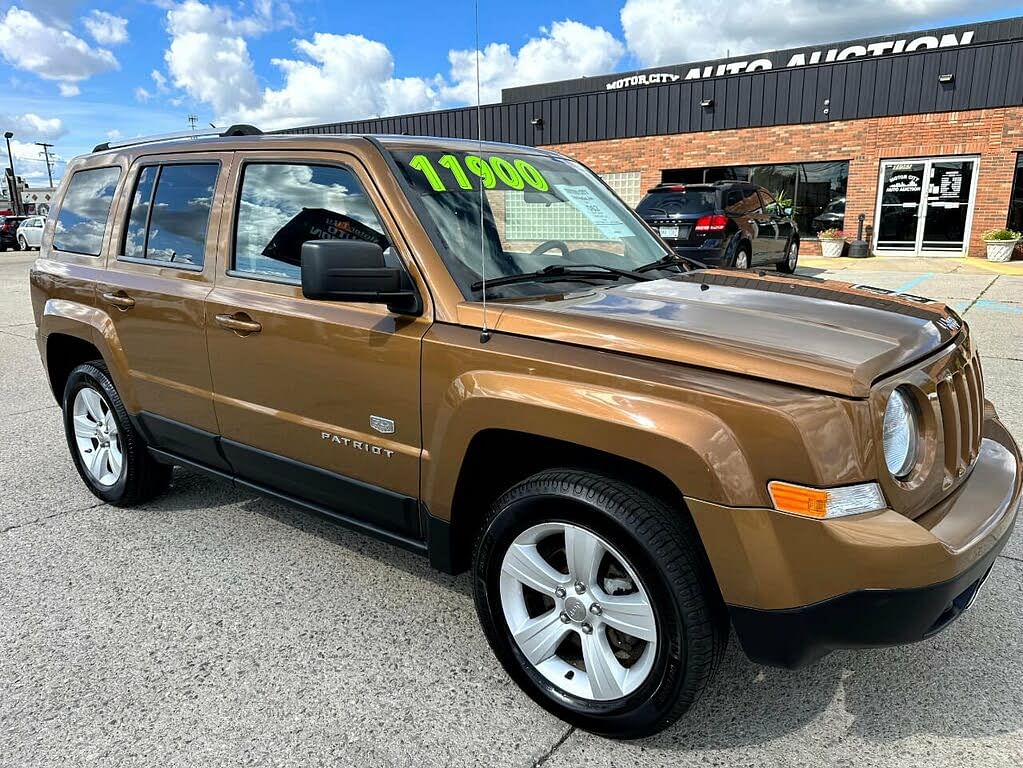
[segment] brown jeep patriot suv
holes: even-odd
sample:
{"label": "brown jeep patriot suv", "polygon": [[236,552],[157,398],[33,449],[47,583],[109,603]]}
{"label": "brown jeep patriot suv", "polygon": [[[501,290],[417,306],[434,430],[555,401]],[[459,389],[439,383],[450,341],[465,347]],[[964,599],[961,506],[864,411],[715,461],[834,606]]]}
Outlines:
{"label": "brown jeep patriot suv", "polygon": [[730,627],[752,660],[795,668],[836,649],[910,643],[938,633],[971,605],[1012,529],[1020,497],[1020,453],[985,397],[981,365],[968,328],[951,308],[922,298],[799,276],[698,269],[673,252],[591,172],[570,158],[534,148],[403,136],[267,135],[239,126],[216,138],[104,146],[69,163],[30,278],[39,346],[80,476],[96,496],[114,505],[138,505],[169,487],[172,464],[187,467],[316,512],[421,554],[448,573],[471,569],[476,609],[494,654],[528,695],[563,719],[601,734],[628,738],[656,732],[677,719],[705,689],[721,659]]}

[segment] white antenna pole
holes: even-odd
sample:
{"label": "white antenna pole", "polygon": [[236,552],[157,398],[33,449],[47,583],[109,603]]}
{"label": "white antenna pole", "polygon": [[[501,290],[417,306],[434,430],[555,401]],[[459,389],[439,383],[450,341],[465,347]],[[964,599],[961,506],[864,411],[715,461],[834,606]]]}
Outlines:
{"label": "white antenna pole", "polygon": [[[485,241],[484,218],[484,188],[482,175],[479,180],[480,190],[480,205],[479,216],[480,238],[481,272],[483,313],[480,343],[485,344],[490,340],[490,333],[488,328]],[[481,103],[480,43],[479,30],[479,0],[475,0],[474,4],[475,16],[475,50],[477,102],[476,103],[477,133],[480,161],[483,162],[483,149]]]}

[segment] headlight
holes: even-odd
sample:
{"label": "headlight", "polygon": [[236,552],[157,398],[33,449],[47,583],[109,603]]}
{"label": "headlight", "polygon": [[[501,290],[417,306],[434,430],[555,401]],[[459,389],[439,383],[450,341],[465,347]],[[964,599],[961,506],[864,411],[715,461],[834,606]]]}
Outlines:
{"label": "headlight", "polygon": [[883,447],[886,464],[889,471],[893,476],[900,479],[909,474],[917,459],[917,444],[918,428],[915,409],[909,395],[900,388],[896,388],[890,396],[886,408],[883,421]]}

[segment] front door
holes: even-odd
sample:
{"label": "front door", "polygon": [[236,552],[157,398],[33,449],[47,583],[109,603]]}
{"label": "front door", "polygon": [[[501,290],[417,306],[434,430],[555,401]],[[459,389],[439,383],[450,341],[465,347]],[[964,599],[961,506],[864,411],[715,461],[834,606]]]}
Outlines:
{"label": "front door", "polygon": [[962,255],[967,250],[976,182],[977,159],[973,158],[935,158],[918,160],[882,162],[877,213],[876,247],[878,251],[919,255]]}
{"label": "front door", "polygon": [[[421,541],[418,506],[421,441],[420,406],[420,347],[430,319],[392,313],[383,305],[310,300],[302,297],[300,247],[302,240],[341,237],[386,240],[385,258],[408,269],[409,253],[357,158],[341,152],[314,157],[306,154],[245,152],[233,184],[234,227],[221,241],[216,287],[207,300],[208,340],[222,447],[238,478],[400,537]],[[289,237],[275,237],[290,222]]]}

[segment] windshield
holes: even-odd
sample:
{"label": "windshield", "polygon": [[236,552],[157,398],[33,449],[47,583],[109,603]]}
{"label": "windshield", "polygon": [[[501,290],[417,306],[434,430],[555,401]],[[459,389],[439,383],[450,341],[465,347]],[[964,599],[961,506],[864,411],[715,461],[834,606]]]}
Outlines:
{"label": "windshield", "polygon": [[[415,204],[440,255],[466,298],[480,298],[482,289],[472,288],[486,273],[487,280],[535,272],[551,266],[596,265],[629,270],[663,259],[669,252],[595,176],[579,164],[566,158],[502,151],[486,146],[483,153],[400,150],[391,151],[407,193]],[[608,279],[566,275],[563,280],[488,287],[490,297],[513,297],[559,292],[585,284],[608,285]],[[481,216],[480,183],[484,191]]]}
{"label": "windshield", "polygon": [[701,189],[681,189],[668,191],[656,191],[649,194],[641,201],[637,208],[637,213],[647,218],[678,215],[710,213],[716,210],[716,194],[714,190]]}

